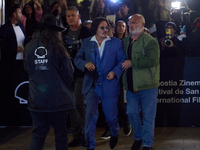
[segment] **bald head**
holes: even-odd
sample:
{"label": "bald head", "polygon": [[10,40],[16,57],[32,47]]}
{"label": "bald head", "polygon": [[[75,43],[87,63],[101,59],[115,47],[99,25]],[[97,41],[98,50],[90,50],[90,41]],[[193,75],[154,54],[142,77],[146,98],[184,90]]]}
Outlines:
{"label": "bald head", "polygon": [[132,35],[136,35],[140,34],[143,30],[145,24],[145,20],[143,16],[139,14],[134,14],[136,15],[131,16],[129,20],[129,30]]}
{"label": "bald head", "polygon": [[129,19],[130,20],[128,21],[133,20],[137,22],[142,23],[142,25],[145,25],[145,20],[143,16],[139,14],[134,14],[136,15],[132,15]]}

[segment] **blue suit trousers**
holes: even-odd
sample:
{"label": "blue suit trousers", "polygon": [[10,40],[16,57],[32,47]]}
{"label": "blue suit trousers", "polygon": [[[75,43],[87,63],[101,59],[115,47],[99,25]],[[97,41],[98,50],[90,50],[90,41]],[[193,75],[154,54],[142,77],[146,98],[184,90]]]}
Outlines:
{"label": "blue suit trousers", "polygon": [[91,88],[89,92],[87,93],[86,98],[86,108],[85,127],[85,134],[86,148],[90,149],[94,149],[96,145],[95,141],[95,137],[96,125],[99,114],[98,109],[99,102],[101,99],[102,104],[102,108],[105,115],[106,121],[108,124],[110,128],[111,134],[113,136],[117,136],[119,132],[120,128],[118,122],[118,117],[117,119],[118,111],[117,105],[118,101],[118,97],[104,98],[103,99],[102,87],[103,86],[99,85],[98,86]]}

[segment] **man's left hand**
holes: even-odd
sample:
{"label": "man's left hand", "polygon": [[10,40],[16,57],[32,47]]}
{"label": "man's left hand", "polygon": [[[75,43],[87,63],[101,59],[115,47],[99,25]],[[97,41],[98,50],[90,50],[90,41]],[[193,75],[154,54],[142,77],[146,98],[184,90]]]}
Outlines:
{"label": "man's left hand", "polygon": [[122,64],[123,71],[124,70],[126,70],[130,67],[132,67],[131,60],[125,60]]}
{"label": "man's left hand", "polygon": [[109,74],[105,77],[109,80],[112,80],[113,79],[115,75],[113,71],[109,72]]}

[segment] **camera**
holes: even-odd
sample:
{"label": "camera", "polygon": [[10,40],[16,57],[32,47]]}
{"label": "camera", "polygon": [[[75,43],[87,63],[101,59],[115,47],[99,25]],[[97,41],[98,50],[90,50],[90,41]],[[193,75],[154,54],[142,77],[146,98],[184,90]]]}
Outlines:
{"label": "camera", "polygon": [[64,38],[64,45],[67,49],[67,50],[70,55],[70,56],[74,58],[75,57],[77,52],[79,51],[82,41],[82,39],[78,40],[79,39],[75,40],[75,38],[67,36],[62,37]]}
{"label": "camera", "polygon": [[165,30],[166,34],[166,37],[165,40],[166,38],[165,43],[166,46],[170,46],[172,42],[170,39],[171,39],[171,29],[167,29]]}
{"label": "camera", "polygon": [[168,46],[169,46],[173,43],[172,42],[170,39],[166,39],[165,41],[165,45]]}

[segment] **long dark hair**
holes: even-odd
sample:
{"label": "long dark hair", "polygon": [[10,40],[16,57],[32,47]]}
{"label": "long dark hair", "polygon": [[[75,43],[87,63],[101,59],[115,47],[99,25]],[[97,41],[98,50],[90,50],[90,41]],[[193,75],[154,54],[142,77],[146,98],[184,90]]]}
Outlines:
{"label": "long dark hair", "polygon": [[127,26],[125,22],[123,20],[119,20],[116,24],[115,28],[115,32],[114,36],[117,38],[119,38],[119,36],[117,32],[117,27],[119,24],[120,23],[125,23],[126,26],[125,31],[123,35],[123,38],[122,39],[128,36]]}
{"label": "long dark hair", "polygon": [[52,48],[57,50],[59,54],[64,55],[69,58],[70,58],[70,57],[65,48],[63,44],[61,36],[61,32],[56,31],[47,29],[40,29],[42,30],[38,30],[34,33],[36,34],[38,32],[40,33],[40,37],[41,41],[44,45],[47,50],[51,50],[50,47],[51,46],[52,46],[54,47]]}
{"label": "long dark hair", "polygon": [[108,20],[106,18],[102,17],[98,17],[94,19],[91,25],[91,29],[90,29],[93,35],[94,34],[95,35],[99,25],[101,22],[106,21],[107,25],[109,25]]}
{"label": "long dark hair", "polygon": [[29,5],[32,9],[31,20],[35,21],[36,23],[35,13],[34,2],[32,1],[28,2],[30,3],[25,4],[22,10],[22,14],[28,18],[26,19],[29,19],[27,14],[25,12],[25,6]]}

